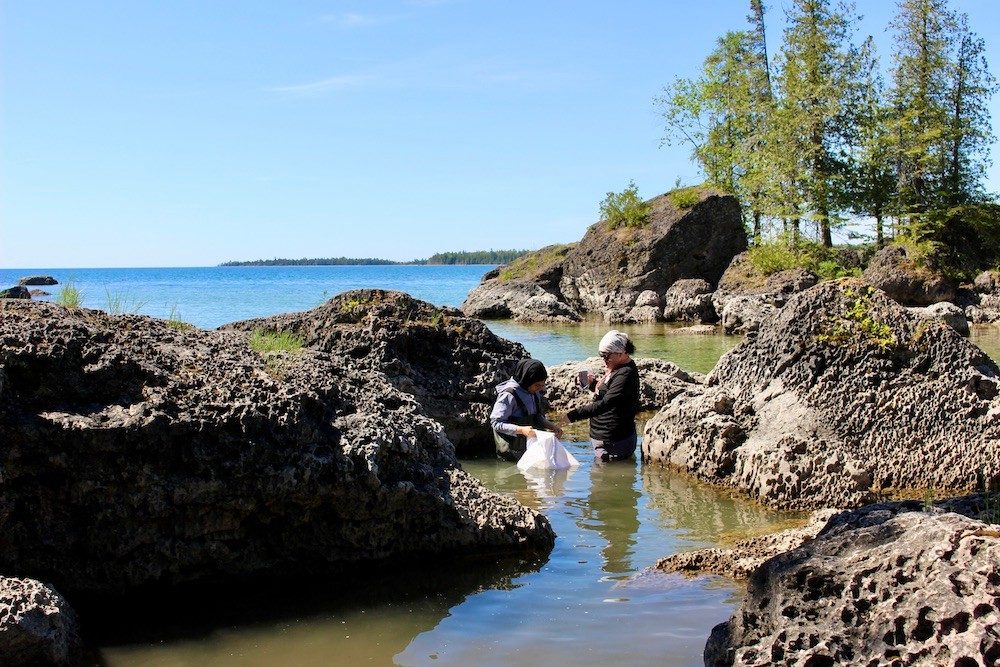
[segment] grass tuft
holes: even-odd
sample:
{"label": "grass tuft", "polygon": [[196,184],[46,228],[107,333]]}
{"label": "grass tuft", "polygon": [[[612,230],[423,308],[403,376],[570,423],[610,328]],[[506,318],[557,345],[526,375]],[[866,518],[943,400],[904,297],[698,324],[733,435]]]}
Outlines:
{"label": "grass tuft", "polygon": [[53,302],[64,307],[74,309],[81,307],[83,294],[75,285],[71,280],[60,287]]}
{"label": "grass tuft", "polygon": [[290,332],[284,331],[266,331],[257,329],[252,332],[249,340],[249,344],[251,348],[260,353],[279,352],[296,352],[302,349],[303,345],[303,341],[301,337]]}

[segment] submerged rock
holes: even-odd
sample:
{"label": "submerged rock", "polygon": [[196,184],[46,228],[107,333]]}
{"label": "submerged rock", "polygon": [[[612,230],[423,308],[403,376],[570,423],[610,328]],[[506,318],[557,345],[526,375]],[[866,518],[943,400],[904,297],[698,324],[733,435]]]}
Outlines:
{"label": "submerged rock", "polygon": [[40,665],[66,666],[79,664],[81,657],[81,642],[76,613],[57,591],[41,582],[30,579],[0,577],[0,662],[9,667]]}
{"label": "submerged rock", "polygon": [[918,319],[879,291],[856,279],[827,282],[794,296],[755,333],[723,356],[703,386],[691,385],[671,400],[645,427],[642,451],[644,460],[683,469],[714,483],[734,487],[772,506],[787,508],[847,507],[873,501],[884,494],[909,489],[972,490],[980,473],[990,480],[1000,476],[1000,370],[993,361],[943,322]]}
{"label": "submerged rock", "polygon": [[997,526],[978,521],[981,499],[967,498],[941,503],[928,513],[916,502],[873,505],[834,516],[816,538],[770,560],[751,574],[741,607],[729,621],[714,628],[705,648],[705,664],[710,666],[787,664],[794,665],[994,665],[1000,662],[1000,535]]}
{"label": "submerged rock", "polygon": [[[124,590],[147,584],[230,580],[254,576],[335,572],[339,565],[396,556],[447,552],[546,551],[555,539],[546,519],[506,496],[490,492],[458,467],[452,446],[438,423],[427,417],[413,397],[394,388],[382,373],[366,367],[362,348],[345,343],[349,353],[334,355],[307,349],[261,354],[250,348],[245,332],[204,331],[142,316],[111,316],[102,312],[21,301],[5,303],[0,328],[0,569],[53,582],[62,592]],[[373,317],[366,322],[369,336],[354,339],[358,346],[387,344],[398,338],[374,335],[381,326],[399,324]],[[350,339],[350,330],[330,331]]]}
{"label": "submerged rock", "polygon": [[838,510],[826,509],[814,513],[805,526],[786,530],[776,533],[742,539],[731,548],[711,548],[674,554],[661,559],[656,563],[655,568],[665,572],[679,572],[690,575],[714,574],[739,579],[745,578],[769,559],[798,547],[818,534]]}
{"label": "submerged rock", "polygon": [[[663,295],[680,279],[702,279],[714,285],[735,255],[747,248],[739,205],[735,198],[708,188],[694,188],[664,194],[650,200],[650,221],[643,226],[612,229],[603,221],[590,225],[582,241],[568,246],[552,246],[524,256],[509,265],[487,274],[480,285],[471,291],[461,310],[472,317],[512,317],[524,320],[562,321],[578,319],[586,313],[598,313],[608,322],[641,322],[662,320]],[[552,295],[543,311],[526,307],[525,302],[543,294]]]}
{"label": "submerged rock", "polygon": [[359,371],[381,374],[395,387],[416,399],[424,412],[443,426],[446,434],[462,455],[493,453],[494,443],[487,419],[496,398],[495,386],[509,377],[517,361],[528,356],[523,346],[496,336],[480,321],[466,317],[454,308],[440,308],[400,292],[372,289],[343,292],[313,310],[227,324],[224,330],[289,332],[301,337],[304,346],[343,359]]}

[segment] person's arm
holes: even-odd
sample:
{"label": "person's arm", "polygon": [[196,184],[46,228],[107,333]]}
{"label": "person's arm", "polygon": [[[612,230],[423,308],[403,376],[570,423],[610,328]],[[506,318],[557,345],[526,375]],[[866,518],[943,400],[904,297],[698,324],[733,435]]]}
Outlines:
{"label": "person's arm", "polygon": [[510,392],[504,392],[498,397],[490,417],[490,423],[492,428],[497,432],[508,436],[522,435],[526,437],[531,437],[535,435],[534,429],[529,426],[519,426],[508,421],[514,411],[515,400],[513,396]]}
{"label": "person's arm", "polygon": [[573,422],[613,409],[616,404],[627,399],[628,378],[632,371],[629,367],[624,367],[611,374],[604,394],[599,398],[578,408],[571,410],[567,413],[568,419]]}

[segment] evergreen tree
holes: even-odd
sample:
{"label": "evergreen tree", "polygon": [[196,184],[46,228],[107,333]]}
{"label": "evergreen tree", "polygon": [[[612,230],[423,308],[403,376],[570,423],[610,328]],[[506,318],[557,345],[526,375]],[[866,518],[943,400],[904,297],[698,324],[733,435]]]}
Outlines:
{"label": "evergreen tree", "polygon": [[779,90],[782,96],[779,104],[785,142],[780,151],[796,161],[793,182],[799,189],[806,213],[816,222],[822,244],[828,247],[832,245],[831,229],[844,203],[848,201],[847,185],[852,149],[850,142],[853,131],[851,120],[857,114],[847,104],[856,97],[852,90],[859,86],[858,51],[851,46],[849,36],[851,22],[854,18],[851,8],[843,4],[835,8],[826,0],[795,0],[788,14],[789,25],[785,32],[780,58]]}

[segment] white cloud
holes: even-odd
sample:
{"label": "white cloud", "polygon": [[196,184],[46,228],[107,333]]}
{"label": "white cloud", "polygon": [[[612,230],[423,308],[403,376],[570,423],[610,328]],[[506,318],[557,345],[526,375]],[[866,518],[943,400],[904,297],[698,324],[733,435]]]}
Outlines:
{"label": "white cloud", "polygon": [[371,78],[365,75],[351,74],[333,76],[311,82],[273,87],[266,89],[272,92],[308,95],[343,90],[357,86]]}
{"label": "white cloud", "polygon": [[376,25],[384,22],[385,18],[372,15],[349,12],[347,13],[321,16],[320,21],[324,23],[328,23],[344,29],[352,29]]}

